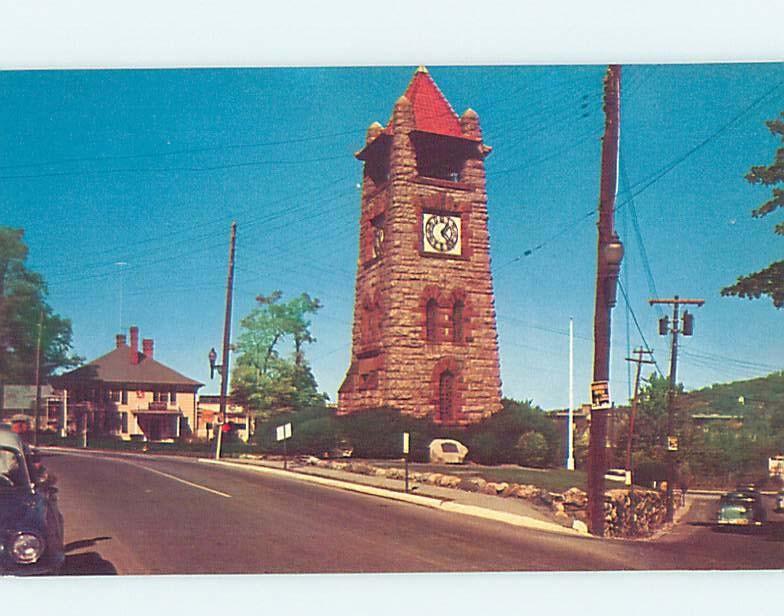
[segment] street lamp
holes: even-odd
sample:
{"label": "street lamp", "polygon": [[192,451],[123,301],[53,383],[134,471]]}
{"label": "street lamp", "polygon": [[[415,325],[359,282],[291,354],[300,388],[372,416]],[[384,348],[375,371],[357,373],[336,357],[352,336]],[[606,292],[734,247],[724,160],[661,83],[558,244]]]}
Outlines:
{"label": "street lamp", "polygon": [[617,299],[617,283],[619,275],[621,263],[624,255],[624,246],[616,232],[614,232],[609,242],[604,245],[602,251],[602,258],[604,262],[605,288],[605,295],[608,307],[611,308],[615,306]]}
{"label": "street lamp", "polygon": [[217,353],[213,346],[210,351],[208,355],[210,366],[210,378],[213,379],[214,377],[214,373],[216,372],[220,375],[222,375],[222,371],[223,365],[216,364],[217,358]]}

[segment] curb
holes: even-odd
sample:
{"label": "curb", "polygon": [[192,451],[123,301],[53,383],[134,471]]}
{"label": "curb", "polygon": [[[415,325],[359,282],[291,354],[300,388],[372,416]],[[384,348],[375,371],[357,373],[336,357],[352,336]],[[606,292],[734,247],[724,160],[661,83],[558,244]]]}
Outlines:
{"label": "curb", "polygon": [[542,521],[529,517],[471,505],[467,505],[431,497],[404,493],[382,488],[340,480],[253,464],[222,461],[198,457],[199,462],[248,470],[254,472],[299,480],[334,488],[384,498],[457,514],[500,522],[515,526],[576,537],[594,538],[594,537],[557,524]]}

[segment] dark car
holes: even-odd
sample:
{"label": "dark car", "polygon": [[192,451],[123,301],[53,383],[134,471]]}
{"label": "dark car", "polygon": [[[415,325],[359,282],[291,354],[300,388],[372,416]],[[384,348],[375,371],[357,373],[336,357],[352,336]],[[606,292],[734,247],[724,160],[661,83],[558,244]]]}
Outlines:
{"label": "dark car", "polygon": [[29,575],[56,573],[65,561],[63,539],[63,518],[57,505],[56,489],[36,459],[37,454],[26,447],[15,433],[0,429],[0,574]]}
{"label": "dark car", "polygon": [[764,505],[758,491],[736,491],[727,493],[720,498],[717,522],[720,525],[760,526],[765,523],[767,517]]}

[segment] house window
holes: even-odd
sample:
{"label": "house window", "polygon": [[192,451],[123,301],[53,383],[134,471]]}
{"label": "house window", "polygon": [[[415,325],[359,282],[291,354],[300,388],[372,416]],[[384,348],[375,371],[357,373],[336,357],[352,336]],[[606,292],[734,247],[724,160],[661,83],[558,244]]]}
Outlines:
{"label": "house window", "polygon": [[453,373],[448,370],[442,372],[439,378],[439,417],[441,421],[448,421],[453,417],[455,400],[454,390],[455,380]]}
{"label": "house window", "polygon": [[120,415],[121,421],[121,432],[124,433],[128,433],[129,429],[128,428],[128,413],[123,411]]}
{"label": "house window", "polygon": [[123,388],[121,392],[121,404],[126,405],[128,404],[128,392],[126,387],[123,387]]}
{"label": "house window", "polygon": [[113,402],[120,402],[121,396],[121,392],[118,390],[110,390],[109,393],[109,399]]}
{"label": "house window", "polygon": [[155,402],[168,403],[169,399],[169,393],[165,391],[153,391],[153,401]]}
{"label": "house window", "polygon": [[464,304],[461,300],[458,300],[454,303],[452,312],[453,334],[453,341],[459,343],[464,341],[464,335],[463,320]]}
{"label": "house window", "polygon": [[436,299],[430,299],[426,305],[426,337],[427,341],[432,342],[436,341],[437,337],[437,313],[438,305]]}
{"label": "house window", "polygon": [[172,390],[170,393],[170,400],[171,404],[176,405],[177,397],[177,395],[176,390]]}

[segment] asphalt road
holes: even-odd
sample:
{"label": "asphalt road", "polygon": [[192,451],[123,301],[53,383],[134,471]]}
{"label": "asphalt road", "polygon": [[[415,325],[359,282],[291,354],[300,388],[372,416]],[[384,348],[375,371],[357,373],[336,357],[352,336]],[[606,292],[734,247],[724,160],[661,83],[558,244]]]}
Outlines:
{"label": "asphalt road", "polygon": [[389,572],[571,570],[784,568],[784,517],[771,513],[772,524],[758,532],[717,532],[708,522],[715,513],[716,501],[697,499],[685,521],[669,534],[654,541],[600,540],[541,532],[291,480],[185,460],[168,460],[46,453],[45,464],[58,478],[60,506],[66,520],[67,559],[63,575],[138,574]]}

